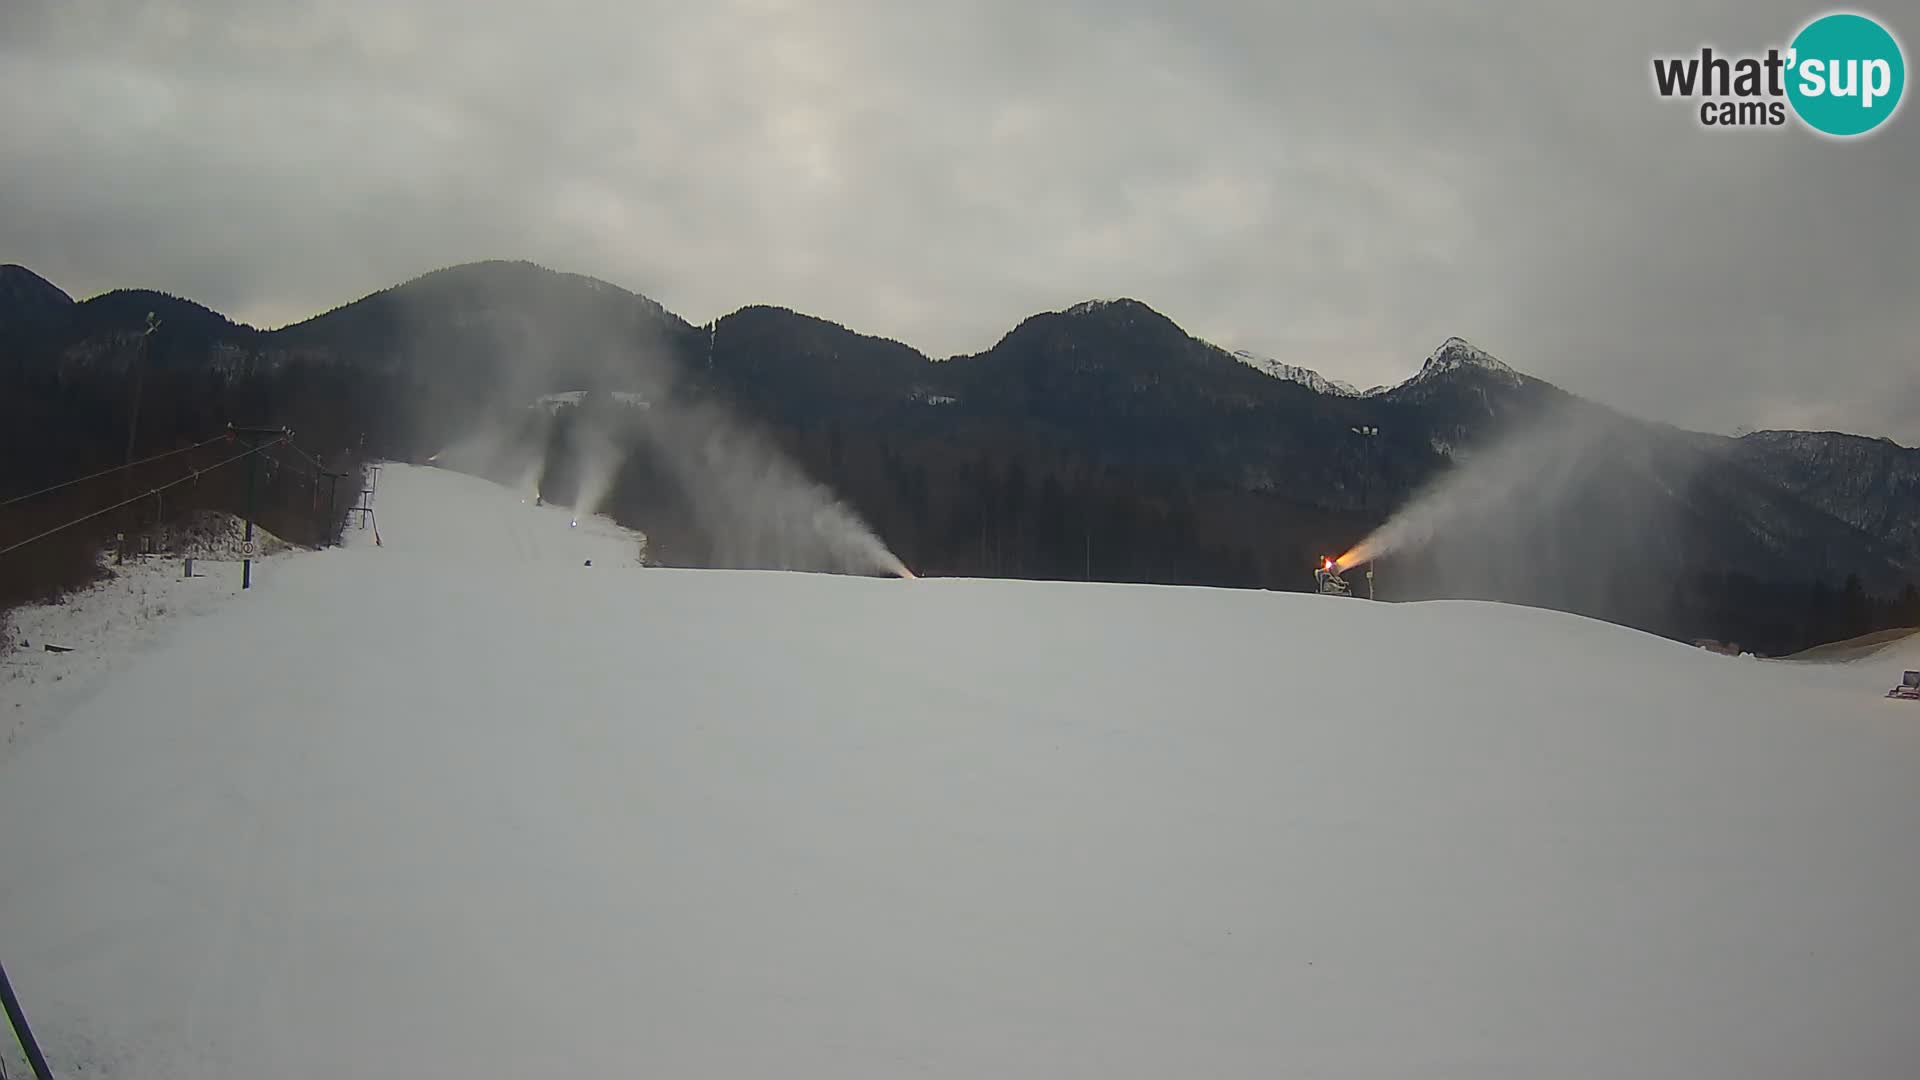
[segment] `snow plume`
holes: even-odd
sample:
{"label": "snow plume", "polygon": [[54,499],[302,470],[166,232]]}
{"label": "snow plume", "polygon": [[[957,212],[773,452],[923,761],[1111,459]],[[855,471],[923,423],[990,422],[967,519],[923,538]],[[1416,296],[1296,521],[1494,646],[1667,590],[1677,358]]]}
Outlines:
{"label": "snow plume", "polygon": [[650,355],[636,359],[628,376],[643,386],[650,406],[643,411],[599,406],[590,394],[562,409],[530,408],[526,402],[501,412],[430,459],[430,463],[508,483],[528,497],[544,489],[549,500],[568,502],[579,517],[610,511],[630,528],[649,529],[646,512],[606,505],[630,457],[638,453],[679,491],[685,511],[705,543],[699,563],[727,567],[800,570],[867,575],[914,576],[854,511],[788,459],[776,445],[715,402],[674,394],[671,376]]}
{"label": "snow plume", "polygon": [[524,425],[517,427],[497,422],[484,424],[477,430],[454,442],[429,458],[427,463],[474,475],[488,477],[528,497],[538,492],[546,466],[546,441],[542,432],[529,432]]}
{"label": "snow plume", "polygon": [[[475,383],[422,399],[414,440],[444,442],[446,431],[468,432],[431,462],[517,486],[526,496],[541,490],[548,501],[569,503],[578,515],[606,514],[637,530],[674,534],[682,524],[699,535],[679,550],[690,563],[907,576],[906,569],[855,512],[715,400],[713,386],[687,386],[682,372],[691,339],[710,349],[713,333],[696,334],[642,298],[534,268],[491,264],[445,272],[412,291],[433,302],[398,314],[405,335],[443,343],[450,353],[440,362],[472,372]],[[449,305],[458,317],[449,330]]]}
{"label": "snow plume", "polygon": [[1391,556],[1402,595],[1482,597],[1548,606],[1582,605],[1581,610],[1609,612],[1605,617],[1625,617],[1627,609],[1663,603],[1684,559],[1685,491],[1701,459],[1667,431],[1582,404],[1571,404],[1552,410],[1481,451],[1468,455],[1337,561],[1343,570]]}
{"label": "snow plume", "polygon": [[568,451],[572,458],[577,475],[577,488],[572,505],[578,515],[585,516],[597,513],[613,485],[626,454],[602,423],[586,420],[571,425],[567,433]]}
{"label": "snow plume", "polygon": [[914,576],[859,516],[824,485],[810,479],[774,445],[712,403],[683,403],[656,413],[645,426],[647,447],[685,492],[695,520],[710,541],[709,561],[718,566],[910,577]]}

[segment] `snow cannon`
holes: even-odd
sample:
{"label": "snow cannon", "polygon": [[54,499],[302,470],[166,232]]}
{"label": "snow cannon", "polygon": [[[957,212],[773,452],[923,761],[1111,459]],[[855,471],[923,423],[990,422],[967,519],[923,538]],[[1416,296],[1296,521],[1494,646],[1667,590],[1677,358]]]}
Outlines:
{"label": "snow cannon", "polygon": [[1365,565],[1364,574],[1367,585],[1366,599],[1375,599],[1374,582],[1375,572],[1371,553],[1364,544],[1351,549],[1337,558],[1323,557],[1323,568],[1338,576],[1343,570]]}
{"label": "snow cannon", "polygon": [[1920,702],[1920,670],[1905,670],[1903,674],[1901,683],[1887,692],[1888,698]]}
{"label": "snow cannon", "polygon": [[1339,573],[1339,564],[1331,556],[1324,556],[1315,572],[1316,590],[1323,595],[1352,596],[1351,587]]}

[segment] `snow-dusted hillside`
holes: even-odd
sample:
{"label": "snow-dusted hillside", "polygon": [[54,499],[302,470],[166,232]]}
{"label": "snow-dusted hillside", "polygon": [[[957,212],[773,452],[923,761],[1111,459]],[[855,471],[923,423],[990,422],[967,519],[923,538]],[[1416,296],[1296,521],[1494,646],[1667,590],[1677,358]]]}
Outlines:
{"label": "snow-dusted hillside", "polygon": [[1889,439],[1875,439],[1833,432],[1758,431],[1732,442],[1731,450],[1735,457],[1773,482],[1854,527],[1863,530],[1920,560],[1920,487],[1920,448],[1903,447]]}
{"label": "snow-dusted hillside", "polygon": [[1454,371],[1471,368],[1497,375],[1509,381],[1517,381],[1520,376],[1507,364],[1462,338],[1455,336],[1447,339],[1430,355],[1412,381],[1434,377]]}
{"label": "snow-dusted hillside", "polygon": [[[553,414],[563,407],[581,405],[588,395],[587,390],[573,390],[546,394],[537,398],[531,407]],[[608,396],[611,401],[619,404],[637,408],[647,408],[651,405],[646,396],[638,392],[622,391],[612,391]]]}
{"label": "snow-dusted hillside", "polygon": [[1920,709],[1879,699],[1900,656],[1835,666],[1734,660],[1576,617],[1483,604],[1379,605],[1309,596],[1171,588],[656,570],[624,565],[637,540],[461,475],[389,466],[376,503],[383,543],[275,560],[254,591],[188,620],[0,765],[0,950],[62,1077],[1127,1076],[1901,1078],[1920,1060],[1920,860]]}
{"label": "snow-dusted hillside", "polygon": [[1363,396],[1362,392],[1349,383],[1326,377],[1314,370],[1255,354],[1245,350],[1235,350],[1232,354],[1234,358],[1275,378],[1298,383],[1321,394],[1348,397]]}
{"label": "snow-dusted hillside", "polygon": [[1375,386],[1364,391],[1345,381],[1329,378],[1314,370],[1266,357],[1244,350],[1232,352],[1234,358],[1277,379],[1298,383],[1320,394],[1341,397],[1371,397],[1385,395],[1398,398],[1418,394],[1425,384],[1448,374],[1464,370],[1480,372],[1506,385],[1519,385],[1524,377],[1503,362],[1462,338],[1449,336],[1426,360],[1419,371],[1400,384]]}
{"label": "snow-dusted hillside", "polygon": [[[101,554],[102,579],[56,604],[23,606],[4,613],[13,648],[0,647],[0,762],[4,760],[41,730],[168,638],[180,619],[214,612],[240,594],[244,522],[230,514],[201,513],[161,536],[175,555],[138,556],[121,565]],[[293,550],[291,546],[262,528],[255,528],[256,574],[270,573]],[[194,558],[191,578],[179,554]]]}

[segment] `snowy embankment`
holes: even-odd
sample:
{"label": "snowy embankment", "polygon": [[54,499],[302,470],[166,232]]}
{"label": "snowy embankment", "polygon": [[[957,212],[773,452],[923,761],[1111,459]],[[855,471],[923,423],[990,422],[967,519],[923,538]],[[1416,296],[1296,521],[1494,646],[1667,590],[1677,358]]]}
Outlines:
{"label": "snowy embankment", "polygon": [[383,542],[279,561],[254,591],[175,631],[0,765],[0,948],[57,1069],[90,1076],[1136,1076],[1901,1078],[1920,1062],[1920,860],[1920,709],[1881,700],[1878,673],[1727,658],[1570,616],[1483,604],[1378,605],[1309,596],[1191,589],[636,569],[637,538],[450,473],[388,467],[377,504]]}
{"label": "snowy embankment", "polygon": [[[5,612],[12,648],[0,651],[0,762],[4,760],[43,726],[66,713],[138,657],[162,644],[180,620],[211,614],[240,593],[242,523],[230,515],[207,514],[179,539],[181,548],[194,554],[193,577],[187,577],[184,559],[176,555],[139,556],[121,565],[102,554],[103,579],[53,604],[21,606]],[[256,575],[287,557],[290,547],[274,535],[256,529]]]}

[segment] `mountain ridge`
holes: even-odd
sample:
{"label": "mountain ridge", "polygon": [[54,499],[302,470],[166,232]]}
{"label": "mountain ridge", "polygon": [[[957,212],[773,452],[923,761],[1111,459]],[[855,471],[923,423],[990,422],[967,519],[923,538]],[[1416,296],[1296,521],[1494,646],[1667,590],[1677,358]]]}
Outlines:
{"label": "mountain ridge", "polygon": [[[529,260],[489,259],[439,267],[276,328],[256,328],[189,299],[154,290],[120,288],[78,301],[67,298],[67,306],[92,310],[110,303],[120,308],[125,330],[135,330],[133,310],[143,297],[162,307],[188,305],[198,318],[223,323],[236,335],[253,334],[266,341],[298,341],[339,320],[400,303],[455,298],[470,303],[497,301],[516,289],[534,285],[577,285],[590,292],[635,305],[654,318],[678,331],[695,330],[695,325],[652,298],[597,277],[553,269]],[[1345,381],[1329,378],[1310,368],[1240,350],[1228,350],[1200,338],[1192,338],[1284,381],[1294,381],[1318,392],[1352,396],[1370,396],[1389,391],[1430,373],[1437,360],[1451,347],[1465,347],[1501,370],[1513,370],[1457,336],[1446,339],[1419,369],[1400,383],[1360,391]],[[1037,312],[1024,318],[1001,337],[1012,335],[1037,319],[1105,319],[1125,325],[1144,324],[1163,332],[1191,338],[1172,317],[1133,297],[1087,299],[1057,310]],[[867,338],[903,347],[936,364],[981,355],[977,353],[937,357],[898,339],[860,332],[829,318],[773,304],[751,303],[701,326],[709,326],[757,309],[780,311]],[[10,270],[59,291],[27,268],[9,264],[0,271]]]}
{"label": "mountain ridge", "polygon": [[[196,320],[223,324],[237,334],[272,340],[295,339],[315,326],[365,304],[415,298],[420,290],[451,283],[469,284],[479,275],[504,271],[544,278],[632,302],[662,322],[682,331],[706,330],[731,318],[758,310],[780,312],[864,339],[905,349],[933,365],[983,355],[978,353],[937,357],[897,338],[864,333],[832,319],[776,304],[748,303],[705,324],[693,324],[650,297],[599,277],[554,269],[525,259],[486,259],[439,267],[277,328],[259,329],[190,299],[157,290],[122,287],[77,301],[29,268],[19,264],[0,264],[0,330],[7,329],[8,292],[21,284],[64,301],[55,308],[94,308],[111,303],[122,309],[126,331],[139,329],[130,315],[145,297],[152,304],[190,311]],[[1405,390],[1413,385],[1461,371],[1484,372],[1510,383],[1536,382],[1561,390],[1556,385],[1513,367],[1459,334],[1446,337],[1408,377],[1397,383],[1375,385],[1363,390],[1351,382],[1327,376],[1320,370],[1241,349],[1228,349],[1186,333],[1172,317],[1133,297],[1090,298],[1056,310],[1037,312],[1020,320],[1001,340],[1035,320],[1050,316],[1083,317],[1121,311],[1130,322],[1143,316],[1278,381],[1290,382],[1329,397],[1374,398]],[[1902,450],[1914,450],[1889,437],[1847,432],[1761,429],[1748,432],[1744,438],[1777,434],[1836,435],[1885,443]]]}
{"label": "mountain ridge", "polygon": [[50,281],[21,265],[9,263],[0,266],[0,330],[37,323],[71,307],[75,302],[71,296]]}
{"label": "mountain ridge", "polygon": [[[1802,432],[1734,439],[1643,421],[1522,372],[1458,335],[1443,339],[1404,381],[1360,394],[1299,365],[1261,365],[1189,333],[1171,318],[1135,298],[1096,299],[1026,316],[982,352],[936,359],[906,344],[777,305],[749,304],[700,326],[619,285],[518,260],[445,266],[276,330],[256,330],[185,299],[122,289],[67,306],[29,332],[0,332],[0,373],[12,366],[45,401],[64,401],[80,379],[110,417],[118,408],[117,377],[137,355],[147,309],[162,312],[151,363],[200,411],[339,428],[362,424],[368,453],[422,460],[508,404],[579,391],[636,394],[669,407],[676,398],[720,402],[766,428],[903,546],[911,564],[936,573],[1072,576],[1297,586],[1298,568],[1326,548],[1350,543],[1478,448],[1563,409],[1619,429],[1630,456],[1597,464],[1588,511],[1603,521],[1649,499],[1686,530],[1673,572],[1771,582],[1859,579],[1864,590],[1886,596],[1920,573],[1920,487],[1905,485],[1915,453],[1890,441]],[[1568,600],[1501,593],[1513,583],[1485,582],[1489,597],[1537,602],[1677,634],[1694,625],[1651,609],[1614,613],[1604,588]],[[687,507],[663,494],[673,479],[656,474],[620,495],[650,525]],[[211,397],[193,387],[207,373],[229,388],[264,380],[290,389]],[[699,566],[697,527],[681,536],[662,526],[663,547]],[[1087,534],[1099,520],[1121,549],[1101,560],[1089,534],[1069,542],[1072,520]],[[1573,523],[1564,541],[1573,566],[1600,557]],[[1860,461],[1899,481],[1885,492],[1849,479]],[[1402,597],[1418,583],[1402,574]]]}

